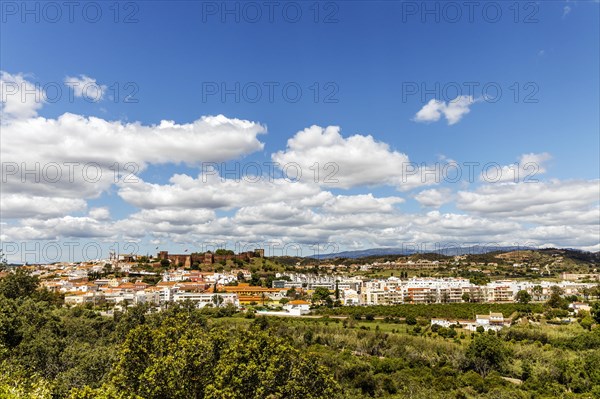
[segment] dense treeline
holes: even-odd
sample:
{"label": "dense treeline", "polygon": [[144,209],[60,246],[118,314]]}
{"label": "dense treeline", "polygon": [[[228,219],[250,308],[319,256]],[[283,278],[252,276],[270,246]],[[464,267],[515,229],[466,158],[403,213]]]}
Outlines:
{"label": "dense treeline", "polygon": [[[559,398],[578,399],[600,397],[600,328],[596,325],[585,329],[578,324],[559,326],[516,325],[497,334],[469,332],[445,328],[361,320],[270,318],[238,313],[233,307],[197,309],[191,303],[173,304],[161,312],[150,312],[146,306],[132,306],[125,312],[106,318],[90,308],[64,308],[53,294],[37,290],[37,281],[23,273],[0,281],[0,398],[138,399],[142,398],[299,399],[322,398],[343,399],[372,397],[381,398],[519,398],[530,399]],[[454,305],[424,305],[423,308],[462,309],[476,304]]]}
{"label": "dense treeline", "polygon": [[314,355],[302,353],[291,344],[291,340],[272,335],[261,320],[248,326],[216,325],[213,320],[232,315],[236,312],[233,307],[199,310],[192,303],[174,304],[162,312],[150,313],[148,307],[140,305],[111,317],[104,317],[92,310],[79,307],[67,309],[37,298],[33,293],[14,298],[6,298],[0,291],[0,398],[7,398],[222,398],[331,398],[338,390],[331,374]]}
{"label": "dense treeline", "polygon": [[508,303],[504,304],[498,303],[449,303],[447,304],[403,304],[388,306],[347,306],[335,308],[321,308],[314,311],[319,314],[332,315],[360,316],[365,317],[371,315],[385,317],[398,317],[402,318],[413,317],[417,317],[426,319],[437,318],[464,319],[474,319],[476,314],[489,314],[489,312],[496,312],[501,313],[506,317],[510,317],[514,312],[525,313],[541,313],[544,309],[543,304],[528,304]]}

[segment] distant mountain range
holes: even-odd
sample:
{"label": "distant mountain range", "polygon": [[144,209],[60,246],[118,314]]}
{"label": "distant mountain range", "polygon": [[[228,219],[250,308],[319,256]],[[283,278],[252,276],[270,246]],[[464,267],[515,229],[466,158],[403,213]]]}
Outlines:
{"label": "distant mountain range", "polygon": [[376,248],[352,251],[347,251],[331,254],[326,254],[309,256],[308,258],[321,259],[346,258],[360,258],[372,256],[403,255],[410,255],[422,253],[435,253],[447,256],[451,256],[471,254],[472,255],[483,254],[491,252],[507,252],[519,250],[531,250],[536,248],[531,247],[509,246],[484,246],[476,245],[469,247],[451,247],[428,250],[411,250],[404,248]]}

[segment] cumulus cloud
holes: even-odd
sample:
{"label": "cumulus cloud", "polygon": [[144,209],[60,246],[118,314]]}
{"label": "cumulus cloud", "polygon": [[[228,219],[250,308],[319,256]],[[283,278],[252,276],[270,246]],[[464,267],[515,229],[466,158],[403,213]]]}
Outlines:
{"label": "cumulus cloud", "polygon": [[[117,162],[124,164],[128,162],[135,163],[141,168],[149,164],[182,163],[193,165],[202,162],[215,162],[234,159],[262,149],[264,144],[259,141],[258,136],[267,130],[261,125],[250,121],[228,118],[222,115],[214,116],[205,116],[191,123],[181,124],[165,120],[156,125],[144,125],[140,123],[126,123],[119,121],[109,121],[95,117],[85,117],[69,113],[65,113],[56,119],[36,118],[13,121],[3,129],[3,143],[2,154],[4,159],[16,161],[33,159],[47,161],[94,162],[102,166],[110,166]],[[34,143],[35,151],[31,150]]]}
{"label": "cumulus cloud", "polygon": [[192,165],[202,162],[224,161],[237,158],[264,148],[257,136],[265,132],[265,127],[253,122],[227,118],[221,115],[203,117],[191,123],[179,124],[169,121],[163,121],[157,125],[143,125],[139,123],[126,123],[70,114],[64,114],[56,119],[36,118],[14,120],[2,128],[1,145],[3,192],[50,198],[95,198],[108,190],[116,183],[133,184],[138,180],[137,176],[151,164],[185,163]]}
{"label": "cumulus cloud", "polygon": [[21,225],[9,226],[2,230],[6,240],[18,241],[41,240],[58,240],[66,238],[100,238],[113,236],[114,232],[111,225],[95,219],[89,216],[78,217],[72,216],[63,216],[45,219],[33,218],[19,220]]}
{"label": "cumulus cloud", "polygon": [[399,197],[386,197],[376,198],[371,193],[363,195],[359,195],[345,196],[339,195],[330,199],[325,203],[323,208],[329,212],[336,214],[341,213],[353,214],[360,213],[370,213],[381,212],[383,213],[392,212],[396,209],[394,205],[404,202],[404,199]]}
{"label": "cumulus cloud", "polygon": [[470,107],[475,101],[472,96],[462,95],[448,102],[435,99],[431,100],[418,111],[413,120],[417,122],[424,122],[429,123],[439,121],[443,115],[447,121],[448,125],[453,125],[459,122],[464,116],[470,112]]}
{"label": "cumulus cloud", "polygon": [[36,117],[38,111],[43,105],[45,101],[45,94],[40,86],[26,80],[24,74],[11,74],[4,71],[0,71],[0,96],[1,100],[0,117],[4,123],[13,119]]}
{"label": "cumulus cloud", "polygon": [[214,211],[206,209],[182,209],[178,210],[174,209],[145,209],[132,215],[132,219],[142,220],[149,223],[155,224],[163,222],[168,222],[174,225],[191,225],[207,223],[216,218]]}
{"label": "cumulus cloud", "polygon": [[452,194],[450,189],[445,188],[443,189],[432,189],[424,190],[415,195],[415,198],[421,205],[429,207],[433,207],[437,208],[446,203],[452,201]]}
{"label": "cumulus cloud", "polygon": [[[473,191],[458,191],[456,204],[459,209],[480,214],[519,218],[523,221],[538,222],[544,221],[551,224],[573,223],[575,214],[582,212],[587,215],[597,210],[600,199],[600,181],[596,180],[586,181],[563,181],[553,180],[548,182],[491,184],[485,185]],[[598,223],[598,217],[589,219],[589,223]],[[563,216],[571,220],[560,220]]]}
{"label": "cumulus cloud", "polygon": [[4,191],[0,197],[0,215],[2,219],[27,218],[38,216],[39,217],[54,217],[85,210],[87,205],[83,199],[75,198],[45,197],[33,196],[25,194],[5,193]]}
{"label": "cumulus cloud", "polygon": [[103,221],[104,220],[109,220],[110,218],[110,210],[106,207],[97,207],[90,209],[88,216],[94,219]]}
{"label": "cumulus cloud", "polygon": [[103,100],[108,86],[97,83],[96,79],[84,75],[80,75],[77,77],[68,76],[64,79],[64,83],[71,89],[75,97],[84,99],[91,102],[98,102]]}
{"label": "cumulus cloud", "polygon": [[[36,90],[23,76],[3,74],[1,79],[20,84],[3,86],[2,113],[11,117],[3,120],[0,150],[2,158],[2,195],[0,200],[3,222],[1,240],[49,240],[67,238],[95,240],[148,239],[152,246],[173,243],[244,241],[333,245],[333,248],[391,246],[452,242],[456,244],[493,242],[508,246],[520,242],[591,248],[598,247],[600,208],[600,181],[557,181],[524,183],[546,172],[550,156],[546,153],[524,153],[514,165],[499,166],[500,178],[470,191],[463,188],[455,194],[450,188],[426,188],[413,196],[422,206],[437,208],[448,202],[457,208],[451,212],[432,210],[407,212],[400,196],[382,196],[370,191],[372,186],[391,186],[401,191],[432,186],[441,181],[440,170],[412,162],[407,155],[368,135],[355,134],[344,138],[337,126],[313,126],[298,132],[288,140],[286,148],[270,156],[281,168],[295,164],[302,173],[298,181],[277,177],[231,179],[210,173],[185,174],[176,169],[167,183],[158,183],[142,173],[151,165],[184,164],[195,168],[202,162],[220,162],[237,159],[265,148],[259,137],[267,129],[259,123],[220,116],[207,116],[190,123],[163,121],[155,125],[114,121],[66,113],[54,119],[39,117],[37,113],[43,102],[15,101],[13,87]],[[463,96],[449,102],[431,102],[414,119],[425,122],[446,118],[449,124],[458,123],[475,100]],[[114,191],[126,203],[138,209],[120,219],[110,214],[113,207],[97,206],[88,209],[87,200]],[[68,81],[99,85],[94,79],[81,75]],[[340,195],[335,189],[353,189],[352,194]],[[478,185],[490,181],[481,176]]]}
{"label": "cumulus cloud", "polygon": [[519,228],[519,224],[513,221],[497,220],[467,214],[447,213],[442,213],[438,211],[431,211],[414,219],[414,224],[421,227],[421,231],[434,235],[437,242],[446,241],[452,239],[468,237],[475,238],[482,236],[491,237],[512,232]]}
{"label": "cumulus cloud", "polygon": [[547,164],[553,157],[548,153],[530,153],[521,155],[518,162],[510,165],[498,166],[500,165],[491,165],[482,171],[480,180],[488,183],[509,182],[524,182],[533,183],[538,182],[541,175],[547,172]]}
{"label": "cumulus cloud", "polygon": [[[408,190],[416,187],[435,184],[440,179],[431,173],[425,173],[419,165],[410,161],[408,155],[391,149],[388,144],[374,139],[370,134],[366,136],[357,134],[346,138],[341,135],[339,126],[331,126],[324,128],[317,126],[312,126],[297,133],[288,140],[286,150],[272,154],[272,160],[282,165],[293,164],[300,165],[303,173],[302,177],[304,181],[317,180],[319,184],[325,187],[342,188],[346,189],[357,186],[367,186],[388,185],[393,186],[401,190]],[[319,166],[319,175],[313,173],[317,162]]]}
{"label": "cumulus cloud", "polygon": [[302,201],[319,194],[320,190],[317,185],[298,182],[292,182],[286,179],[266,179],[256,182],[244,179],[236,180],[213,175],[201,175],[196,178],[182,174],[172,176],[168,184],[164,185],[149,183],[142,181],[137,184],[120,184],[119,196],[129,203],[139,208],[147,209],[164,208],[170,209],[195,208],[218,209],[228,209],[242,207],[248,204],[254,204],[283,201]]}
{"label": "cumulus cloud", "polygon": [[240,223],[244,225],[248,225],[267,224],[279,226],[287,226],[289,227],[307,225],[316,221],[316,215],[311,209],[304,209],[282,202],[270,203],[255,206],[248,206],[240,208],[236,213],[234,219],[236,223]]}
{"label": "cumulus cloud", "polygon": [[[155,125],[147,125],[137,122],[128,123],[66,113],[55,119],[39,117],[36,112],[43,104],[43,93],[38,91],[38,100],[34,94],[37,87],[20,74],[12,75],[2,71],[2,110],[3,122],[0,140],[0,155],[2,159],[2,195],[15,194],[35,198],[38,203],[47,203],[47,208],[32,205],[31,210],[37,210],[37,214],[46,216],[82,210],[82,200],[97,197],[106,192],[116,183],[136,183],[138,175],[150,165],[163,164],[178,164],[197,165],[203,162],[219,162],[240,158],[265,147],[258,137],[266,132],[266,128],[259,123],[226,117],[222,115],[202,117],[190,123],[180,124],[166,119]],[[24,206],[6,196],[3,217],[32,216],[24,213]],[[66,83],[73,86],[76,94],[86,95],[77,89],[96,81],[82,74],[79,78],[67,78]]]}

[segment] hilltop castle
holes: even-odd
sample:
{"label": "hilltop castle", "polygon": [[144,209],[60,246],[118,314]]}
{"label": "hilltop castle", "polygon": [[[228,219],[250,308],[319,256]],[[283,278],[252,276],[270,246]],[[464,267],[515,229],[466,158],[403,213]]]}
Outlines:
{"label": "hilltop castle", "polygon": [[264,258],[264,249],[256,249],[253,251],[249,251],[236,254],[217,255],[209,251],[205,253],[179,254],[169,254],[168,251],[160,251],[157,256],[159,260],[169,260],[174,265],[183,265],[183,267],[191,267],[194,263],[205,264],[212,264],[224,261],[237,259],[246,262],[253,258]]}

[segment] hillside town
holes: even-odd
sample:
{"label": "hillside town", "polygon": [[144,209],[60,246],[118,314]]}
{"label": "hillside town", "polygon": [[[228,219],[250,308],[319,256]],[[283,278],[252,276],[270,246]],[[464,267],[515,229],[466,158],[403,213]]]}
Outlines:
{"label": "hillside town", "polygon": [[[500,279],[481,284],[462,277],[421,277],[400,273],[401,278],[393,275],[383,278],[375,278],[363,275],[337,271],[333,265],[321,265],[322,273],[311,273],[307,271],[277,272],[270,281],[253,281],[253,272],[247,267],[252,259],[265,259],[263,249],[237,254],[231,252],[173,255],[161,250],[153,260],[164,266],[160,271],[139,270],[139,257],[132,255],[113,255],[110,259],[90,262],[45,264],[24,266],[31,274],[40,278],[41,285],[50,291],[64,295],[65,305],[87,305],[98,306],[107,310],[143,303],[159,308],[170,302],[192,301],[199,307],[232,305],[237,308],[256,305],[273,307],[296,314],[300,304],[303,314],[308,313],[316,290],[326,290],[338,306],[365,306],[407,304],[464,303],[510,303],[519,301],[519,293],[526,292],[534,303],[548,300],[555,288],[565,297],[587,300],[597,294],[599,275],[564,273],[552,280]],[[440,263],[436,261],[404,262],[424,270]],[[200,264],[213,266],[212,271],[196,270],[191,266]],[[381,264],[375,263],[360,266],[364,270]],[[230,261],[232,267],[227,271],[221,266]]]}

